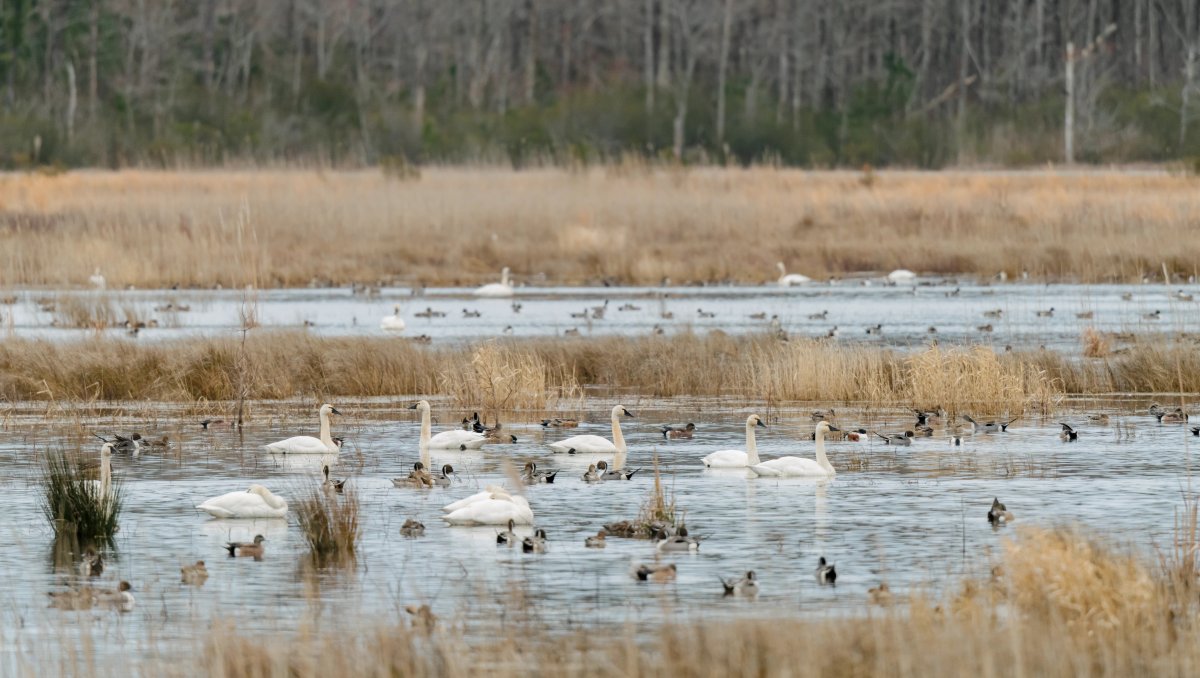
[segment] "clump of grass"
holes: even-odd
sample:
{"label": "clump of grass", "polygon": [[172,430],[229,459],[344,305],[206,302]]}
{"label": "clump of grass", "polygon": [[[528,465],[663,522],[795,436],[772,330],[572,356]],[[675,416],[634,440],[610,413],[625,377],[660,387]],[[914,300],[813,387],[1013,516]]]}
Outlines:
{"label": "clump of grass", "polygon": [[1107,338],[1093,327],[1088,327],[1082,332],[1083,356],[1091,358],[1101,358],[1109,356],[1111,352],[1111,346]]}
{"label": "clump of grass", "polygon": [[[480,407],[489,411],[523,408],[544,409],[547,403],[550,367],[540,354],[490,340],[474,348],[467,362],[452,361],[439,379],[441,390],[449,394],[458,405],[465,407]],[[561,383],[557,386],[574,390],[578,386]]]}
{"label": "clump of grass", "polygon": [[109,482],[107,494],[103,491],[98,470],[90,465],[90,460],[58,451],[47,453],[42,472],[42,510],[52,527],[59,542],[80,545],[99,545],[112,546],[117,532],[123,497],[121,485],[115,479]]}
{"label": "clump of grass", "polygon": [[319,566],[354,564],[361,536],[360,503],[354,489],[346,488],[343,493],[328,492],[316,484],[312,484],[296,493],[299,498],[293,507],[313,563]]}
{"label": "clump of grass", "polygon": [[101,330],[118,324],[119,314],[108,297],[103,295],[99,296],[70,294],[58,297],[55,303],[54,315],[56,324],[63,327]]}
{"label": "clump of grass", "polygon": [[1001,361],[993,349],[982,347],[945,349],[939,346],[934,346],[908,357],[905,361],[903,382],[912,402],[924,406],[943,405],[951,415],[964,410],[983,414],[1020,413],[1030,402],[1049,403],[1057,395],[1057,391],[1043,372],[1016,361]]}

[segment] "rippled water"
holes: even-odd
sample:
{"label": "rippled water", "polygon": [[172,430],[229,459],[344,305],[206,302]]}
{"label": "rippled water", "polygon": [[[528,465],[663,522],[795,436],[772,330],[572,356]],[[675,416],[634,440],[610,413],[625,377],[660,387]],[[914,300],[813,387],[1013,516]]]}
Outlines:
{"label": "rippled water", "polygon": [[[316,334],[335,336],[385,336],[378,323],[399,303],[408,328],[401,336],[427,335],[438,341],[498,336],[555,336],[576,328],[581,335],[648,334],[660,326],[665,333],[716,328],[733,333],[761,331],[775,315],[785,330],[796,336],[822,337],[837,326],[840,339],[902,346],[926,341],[933,326],[939,340],[1079,350],[1079,333],[1085,326],[1113,332],[1163,333],[1200,332],[1200,317],[1194,302],[1181,301],[1177,291],[1195,295],[1197,286],[1129,285],[986,285],[941,281],[896,287],[848,281],[838,285],[820,284],[783,289],[776,286],[633,288],[518,288],[515,300],[475,299],[467,289],[431,289],[416,297],[408,289],[384,288],[378,296],[355,295],[348,289],[261,290],[250,297],[240,291],[128,291],[62,293],[21,291],[14,306],[0,306],[0,323],[13,336],[59,339],[87,336],[92,330],[55,327],[56,312],[42,310],[41,302],[55,303],[60,312],[72,296],[86,304],[107,303],[117,318],[157,319],[159,326],[142,331],[139,342],[199,335],[219,335],[239,327],[242,309],[252,308],[262,326],[304,328]],[[155,311],[169,303],[189,307],[187,312]],[[421,318],[414,314],[428,309],[447,314],[440,318]],[[602,319],[592,319],[592,308],[609,303]],[[882,324],[882,334],[866,334],[866,327]],[[999,319],[984,317],[984,311],[1003,310]],[[1053,317],[1037,317],[1037,310],[1055,309]],[[108,332],[120,337],[126,330],[112,327]],[[1092,319],[1076,318],[1077,313],[1093,312]],[[981,332],[979,326],[992,324],[994,332]],[[1161,310],[1157,321],[1144,317]],[[822,319],[808,317],[828,311]]]}
{"label": "rippled water", "polygon": [[[1048,526],[1077,523],[1140,549],[1168,547],[1198,441],[1182,425],[1161,425],[1144,413],[1146,401],[1104,402],[1112,422],[1088,426],[1081,410],[1059,416],[1080,425],[1080,441],[1060,443],[1055,420],[1022,419],[1005,434],[976,435],[955,449],[942,434],[902,449],[871,443],[829,443],[829,455],[839,474],[831,481],[752,479],[739,471],[707,471],[698,460],[713,450],[742,447],[746,408],[732,409],[718,398],[624,402],[639,416],[624,423],[632,467],[644,468],[632,481],[587,485],[579,479],[587,461],[552,453],[545,442],[580,433],[608,434],[609,397],[589,400],[579,429],[544,430],[534,422],[505,421],[520,442],[472,452],[434,453],[434,463],[452,463],[464,478],[449,489],[394,489],[389,478],[405,474],[417,456],[418,421],[403,401],[341,402],[334,433],[348,438],[335,468],[361,498],[365,527],[360,556],[353,570],[304,576],[304,544],[294,520],[222,522],[193,509],[201,500],[259,482],[288,497],[316,476],[319,458],[275,458],[258,447],[285,436],[315,431],[315,415],[294,405],[261,403],[242,437],[226,428],[207,431],[169,407],[136,411],[102,407],[48,419],[41,404],[11,408],[0,430],[0,511],[8,518],[0,524],[0,598],[7,613],[1,638],[5,655],[64,633],[99,632],[102,657],[131,653],[137,661],[195,646],[214,618],[233,618],[243,630],[292,630],[302,625],[347,629],[377,619],[396,620],[405,604],[428,602],[438,614],[482,632],[517,616],[542,620],[561,630],[694,616],[826,615],[862,610],[867,588],[886,580],[894,589],[932,588],[963,573],[986,573],[1008,529],[992,530],[984,518],[994,495],[1005,501],[1019,523]],[[51,533],[39,510],[38,453],[51,449],[97,449],[90,433],[133,432],[176,439],[170,452],[116,457],[114,467],[126,490],[126,511],[102,583],[133,582],[139,602],[133,613],[47,611],[46,591],[64,588],[72,579],[51,565]],[[556,483],[527,488],[537,524],[549,533],[550,553],[534,556],[496,546],[494,528],[447,527],[439,507],[504,479],[503,462],[528,460],[561,472]],[[679,566],[677,584],[638,584],[627,573],[632,562],[652,562],[656,552],[649,542],[611,538],[605,550],[584,549],[583,540],[605,522],[634,518],[652,489],[655,455],[668,493],[673,495],[692,533],[704,538],[699,554],[663,556]],[[761,456],[812,455],[810,408],[766,411],[771,427],[757,437]],[[723,600],[717,577],[757,570],[763,589],[757,602]],[[838,425],[897,430],[911,420],[904,411],[873,410],[871,414],[838,410]],[[268,538],[265,561],[226,558],[224,541],[249,539],[258,532]],[[205,558],[211,576],[201,589],[179,585],[179,565]],[[663,441],[659,423],[695,421],[695,439]],[[812,575],[821,554],[838,566],[837,587],[820,587]],[[425,538],[403,539],[398,528],[410,516],[427,524]],[[468,414],[434,402],[442,423]],[[130,639],[152,638],[153,654]]]}

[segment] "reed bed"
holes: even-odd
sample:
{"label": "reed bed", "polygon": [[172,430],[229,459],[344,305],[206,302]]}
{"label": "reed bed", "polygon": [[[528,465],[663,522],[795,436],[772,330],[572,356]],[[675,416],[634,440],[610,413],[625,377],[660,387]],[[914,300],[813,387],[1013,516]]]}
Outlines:
{"label": "reed bed", "polygon": [[1048,412],[1064,394],[1200,393],[1200,353],[1190,341],[1137,342],[1102,359],[1073,358],[1045,350],[1001,353],[982,346],[951,348],[935,346],[909,351],[808,340],[779,341],[767,336],[732,337],[721,333],[632,338],[501,340],[454,346],[425,346],[395,338],[321,338],[302,332],[258,332],[247,337],[244,361],[239,361],[239,338],[207,338],[155,343],[101,337],[63,343],[16,339],[0,341],[0,397],[12,400],[144,400],[186,402],[260,399],[444,395],[460,406],[490,411],[543,409],[580,398],[589,387],[624,389],[655,397],[726,395],[761,401],[836,401],[854,404],[967,410],[980,415],[1018,413],[1030,407]]}
{"label": "reed bed", "polygon": [[359,498],[352,488],[337,493],[333,489],[311,484],[294,493],[298,497],[292,507],[305,541],[308,546],[311,563],[318,567],[352,565],[355,561],[362,532]]}
{"label": "reed bed", "polygon": [[[304,630],[289,638],[244,636],[226,624],[209,633],[203,649],[203,666],[209,675],[222,677],[311,676],[333,674],[435,676],[497,675],[632,676],[778,676],[815,677],[1009,675],[1066,676],[1193,675],[1200,666],[1200,630],[1194,593],[1174,585],[1179,574],[1149,567],[1139,559],[1071,530],[1025,529],[1004,544],[1002,561],[989,576],[965,578],[942,593],[898,592],[892,606],[870,608],[859,615],[811,621],[780,619],[714,622],[704,620],[668,623],[655,633],[556,633],[549,629],[509,629],[508,636],[472,645],[446,624],[429,633],[401,624],[335,632]],[[1195,532],[1179,537],[1195,549]]]}
{"label": "reed bed", "polygon": [[1023,273],[1044,280],[1133,281],[1160,274],[1164,264],[1173,275],[1196,275],[1200,244],[1192,235],[1200,201],[1195,178],[1148,172],[873,172],[868,182],[858,172],[813,172],[767,168],[660,168],[640,165],[569,171],[423,167],[418,180],[398,181],[381,171],[321,172],[308,170],[75,172],[53,176],[30,174],[0,176],[0,285],[85,286],[96,262],[121,262],[103,268],[110,287],[226,286],[294,286],[390,281],[472,285],[494,278],[501,266],[511,266],[517,282],[659,284],[707,281],[766,282],[776,279],[775,262],[815,278],[904,267],[929,275]]}
{"label": "reed bed", "polygon": [[61,452],[50,452],[46,456],[42,471],[41,483],[43,488],[42,509],[55,534],[56,541],[69,546],[77,554],[83,546],[96,545],[111,546],[119,527],[119,517],[123,502],[121,484],[114,480],[103,488],[99,470],[82,457]]}

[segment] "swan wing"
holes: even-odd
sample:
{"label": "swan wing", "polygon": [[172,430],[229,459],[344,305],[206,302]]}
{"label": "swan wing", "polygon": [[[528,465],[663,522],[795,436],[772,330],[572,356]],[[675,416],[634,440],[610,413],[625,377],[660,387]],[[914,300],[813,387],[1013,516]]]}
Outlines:
{"label": "swan wing", "polygon": [[493,488],[489,486],[490,487],[481,492],[472,495],[442,507],[442,511],[446,513],[451,513],[475,503],[487,500],[492,499],[494,493]]}
{"label": "swan wing", "polygon": [[713,468],[745,468],[748,464],[748,455],[745,451],[737,450],[721,450],[712,453],[706,456],[702,460],[706,467]]}
{"label": "swan wing", "polygon": [[401,331],[406,328],[406,324],[403,318],[395,315],[384,317],[381,322],[381,328],[385,330],[397,331]]}
{"label": "swan wing", "polygon": [[559,452],[569,452],[573,449],[575,453],[590,454],[613,454],[617,451],[615,445],[608,439],[595,435],[579,435],[554,443],[548,444],[551,448]]}
{"label": "swan wing", "polygon": [[482,446],[486,439],[483,435],[472,431],[456,430],[440,432],[430,438],[429,445],[430,449],[459,449],[465,446],[469,449],[477,449]]}
{"label": "swan wing", "polygon": [[286,514],[286,507],[280,508],[271,507],[261,496],[248,492],[242,491],[229,493],[207,500],[196,507],[218,518],[256,518],[279,517]]}
{"label": "swan wing", "polygon": [[532,512],[525,503],[503,499],[486,499],[482,501],[477,501],[443,516],[444,520],[453,525],[506,525],[510,519],[518,524],[527,525],[532,523]]}
{"label": "swan wing", "polygon": [[491,283],[477,288],[474,294],[479,297],[510,297],[514,295],[513,287],[500,283]]}
{"label": "swan wing", "polygon": [[762,476],[829,476],[830,472],[813,459],[790,456],[771,460],[750,467],[755,474]]}
{"label": "swan wing", "polygon": [[293,454],[326,454],[337,451],[336,447],[332,449],[326,446],[320,439],[310,436],[297,436],[263,446],[269,450],[275,452]]}

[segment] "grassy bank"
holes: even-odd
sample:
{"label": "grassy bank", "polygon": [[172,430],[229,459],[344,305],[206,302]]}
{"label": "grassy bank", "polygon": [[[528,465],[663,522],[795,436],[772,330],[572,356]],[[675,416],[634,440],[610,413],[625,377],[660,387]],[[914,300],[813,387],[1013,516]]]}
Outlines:
{"label": "grassy bank", "polygon": [[[815,677],[1009,675],[1065,676],[1194,675],[1200,665],[1200,629],[1197,625],[1195,514],[1193,509],[1180,523],[1177,547],[1153,565],[1072,531],[1027,529],[1003,543],[1003,558],[989,575],[948,585],[945,593],[900,592],[852,617],[818,621],[780,620],[669,623],[654,633],[556,634],[544,629],[509,627],[509,637],[481,645],[465,642],[451,623],[441,622],[431,631],[402,624],[378,626],[362,632],[320,633],[303,631],[286,638],[239,633],[234,626],[220,625],[206,638],[202,663],[208,675],[234,677],[327,675],[348,672],[360,675],[464,676],[486,672],[490,675],[647,676],[810,676]],[[788,586],[788,582],[765,582],[763,586]]]}
{"label": "grassy bank", "polygon": [[667,169],[632,163],[583,171],[424,168],[419,180],[400,181],[377,172],[237,171],[179,172],[82,172],[56,176],[10,174],[0,178],[0,285],[84,285],[99,261],[111,286],[294,286],[386,281],[473,285],[496,277],[501,266],[512,267],[517,282],[656,284],[707,281],[766,282],[777,278],[776,261],[816,279],[852,272],[908,268],[925,274],[1030,275],[1037,280],[1140,281],[1144,275],[1160,275],[1164,262],[1173,274],[1196,274],[1200,243],[1191,235],[1200,197],[1194,178],[1136,173],[807,172],[769,169]]}
{"label": "grassy bank", "polygon": [[845,401],[851,403],[946,408],[998,413],[1051,408],[1061,395],[1075,394],[1200,392],[1200,355],[1191,344],[1143,343],[1104,358],[1073,359],[1048,351],[998,353],[987,347],[929,348],[909,352],[809,340],[782,342],[766,337],[732,337],[721,334],[633,338],[498,340],[462,346],[424,346],[398,339],[318,338],[302,332],[253,332],[243,348],[236,339],[209,338],[158,343],[101,339],[64,343],[11,339],[0,342],[0,396],[12,400],[149,400],[182,402],[236,400],[241,387],[247,397],[259,399],[420,394],[448,396],[464,406],[492,410],[544,408],[557,400],[578,398],[588,386],[599,385],[654,396],[727,395],[760,401]]}

